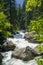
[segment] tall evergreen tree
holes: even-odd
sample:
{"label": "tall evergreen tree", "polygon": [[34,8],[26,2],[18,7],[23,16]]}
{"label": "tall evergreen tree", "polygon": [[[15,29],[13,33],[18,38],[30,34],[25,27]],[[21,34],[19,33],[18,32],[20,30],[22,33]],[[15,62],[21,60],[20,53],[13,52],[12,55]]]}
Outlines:
{"label": "tall evergreen tree", "polygon": [[22,24],[21,19],[21,12],[22,10],[20,4],[19,4],[17,8],[17,19],[20,27],[19,30],[21,27],[21,22]]}
{"label": "tall evergreen tree", "polygon": [[9,20],[12,25],[12,30],[16,30],[17,28],[17,12],[15,2],[15,0],[3,0],[4,4],[4,9],[3,9],[6,16],[7,14],[7,19]]}
{"label": "tall evergreen tree", "polygon": [[6,17],[8,17],[4,14],[3,9],[3,0],[1,0],[0,5],[0,43],[2,43],[3,45],[4,40],[11,35],[10,29],[11,25],[9,21],[8,21]]}
{"label": "tall evergreen tree", "polygon": [[31,16],[30,17],[31,13],[31,12],[28,13],[25,9],[26,7],[25,6],[27,1],[25,0],[24,1],[22,7],[22,14],[23,22],[22,23],[25,29],[26,29],[30,22]]}
{"label": "tall evergreen tree", "polygon": [[39,35],[35,35],[35,36],[39,42],[43,42],[43,6],[42,8],[43,4],[42,6],[43,2],[42,0],[27,0],[26,9],[26,11],[29,12],[27,13],[32,12],[31,16],[32,14],[32,19],[30,21],[30,25],[28,26],[28,30],[32,31],[36,31],[38,34]]}

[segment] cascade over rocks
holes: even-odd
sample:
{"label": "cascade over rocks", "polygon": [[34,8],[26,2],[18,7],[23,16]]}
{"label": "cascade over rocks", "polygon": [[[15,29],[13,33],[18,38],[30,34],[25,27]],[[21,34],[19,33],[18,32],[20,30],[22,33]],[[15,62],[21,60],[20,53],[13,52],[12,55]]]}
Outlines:
{"label": "cascade over rocks", "polygon": [[28,46],[25,48],[23,48],[16,50],[13,51],[12,56],[13,57],[21,59],[25,61],[29,60],[34,59],[34,57],[42,55],[42,52],[38,53],[37,50],[39,49],[35,48],[33,49]]}

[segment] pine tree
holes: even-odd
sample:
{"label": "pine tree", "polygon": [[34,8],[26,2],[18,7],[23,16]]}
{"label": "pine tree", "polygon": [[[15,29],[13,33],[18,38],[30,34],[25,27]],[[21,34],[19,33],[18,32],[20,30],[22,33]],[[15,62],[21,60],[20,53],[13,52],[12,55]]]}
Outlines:
{"label": "pine tree", "polygon": [[7,19],[9,20],[12,25],[12,31],[16,30],[17,28],[17,12],[15,2],[15,0],[3,0],[4,4],[4,12],[6,16],[7,14]]}
{"label": "pine tree", "polygon": [[10,29],[11,25],[9,21],[8,21],[6,17],[8,17],[4,14],[3,9],[3,0],[1,0],[0,3],[0,43],[3,44],[4,40],[11,35]]}

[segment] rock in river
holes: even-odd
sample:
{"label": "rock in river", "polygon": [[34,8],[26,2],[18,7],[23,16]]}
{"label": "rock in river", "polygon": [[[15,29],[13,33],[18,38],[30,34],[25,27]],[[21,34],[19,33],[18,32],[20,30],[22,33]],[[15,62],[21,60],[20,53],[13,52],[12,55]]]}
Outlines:
{"label": "rock in river", "polygon": [[18,50],[14,51],[13,50],[12,57],[18,58],[23,60],[27,60],[25,61],[33,59],[33,53],[32,55],[31,51],[28,50],[27,47],[26,48],[22,48]]}
{"label": "rock in river", "polygon": [[9,42],[5,42],[2,46],[2,51],[7,51],[14,50],[16,46],[14,46],[16,45],[11,42],[13,41],[7,41]]}
{"label": "rock in river", "polygon": [[2,52],[2,45],[0,43],[0,52]]}
{"label": "rock in river", "polygon": [[0,64],[2,61],[3,56],[2,55],[0,51]]}
{"label": "rock in river", "polygon": [[35,43],[37,42],[37,39],[33,36],[38,33],[34,32],[36,31],[31,31],[33,32],[30,32],[26,34],[25,34],[24,38],[30,42]]}

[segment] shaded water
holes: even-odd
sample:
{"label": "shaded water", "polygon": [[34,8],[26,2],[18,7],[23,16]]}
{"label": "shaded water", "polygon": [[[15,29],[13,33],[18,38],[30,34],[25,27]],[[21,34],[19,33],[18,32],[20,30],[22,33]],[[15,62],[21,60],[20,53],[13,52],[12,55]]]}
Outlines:
{"label": "shaded water", "polygon": [[[11,58],[12,51],[10,51],[8,52],[2,53],[2,54],[4,57],[2,61],[2,64],[0,64],[1,65],[37,65],[37,64],[34,59],[30,61],[23,61],[19,59],[13,58]],[[30,46],[32,48],[36,47],[38,44],[36,44],[30,43],[23,38],[25,34],[25,33],[20,32],[20,34],[18,34],[14,35],[14,38],[8,38],[7,41],[12,41],[13,43],[14,44],[15,44],[17,49],[23,48],[27,46]]]}

